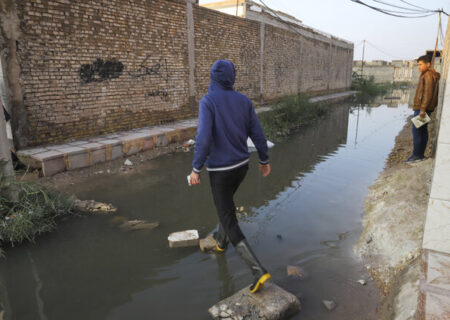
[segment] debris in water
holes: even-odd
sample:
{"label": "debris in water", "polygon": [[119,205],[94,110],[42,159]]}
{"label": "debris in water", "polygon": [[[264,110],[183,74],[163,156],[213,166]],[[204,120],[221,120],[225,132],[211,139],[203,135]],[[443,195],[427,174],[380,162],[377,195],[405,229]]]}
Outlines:
{"label": "debris in water", "polygon": [[326,308],[330,311],[331,311],[336,307],[336,303],[334,301],[330,300],[323,300],[322,302]]}
{"label": "debris in water", "polygon": [[170,234],[168,238],[170,248],[178,247],[182,247],[195,246],[199,245],[199,235],[197,230],[188,230],[184,231],[176,232]]}
{"label": "debris in water", "polygon": [[131,220],[127,221],[124,221],[120,226],[120,228],[126,231],[134,231],[147,230],[151,230],[159,226],[159,222],[149,222],[145,220]]}
{"label": "debris in water", "polygon": [[362,285],[366,285],[366,281],[362,279],[358,280],[358,284],[359,283]]}
{"label": "debris in water", "polygon": [[278,234],[276,237],[278,238],[276,239],[282,240],[282,236]]}
{"label": "debris in water", "polygon": [[75,199],[74,202],[74,207],[80,211],[82,212],[99,213],[111,213],[117,211],[117,207],[116,209],[112,204],[97,202],[93,200],[83,200]]}
{"label": "debris in water", "polygon": [[128,166],[132,166],[134,164],[128,159],[126,159],[124,163],[124,165]]}
{"label": "debris in water", "polygon": [[294,266],[288,265],[286,269],[287,273],[288,276],[297,277],[295,278],[303,279],[307,278],[307,272],[303,269],[297,266]]}
{"label": "debris in water", "polygon": [[338,246],[336,242],[338,241],[334,241],[330,240],[329,241],[325,241],[321,242],[323,244],[329,247],[330,248],[337,248]]}

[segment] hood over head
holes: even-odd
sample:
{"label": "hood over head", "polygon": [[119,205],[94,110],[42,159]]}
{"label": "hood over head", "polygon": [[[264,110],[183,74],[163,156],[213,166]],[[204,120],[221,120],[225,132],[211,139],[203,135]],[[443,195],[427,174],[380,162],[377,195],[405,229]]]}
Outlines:
{"label": "hood over head", "polygon": [[233,86],[235,81],[235,68],[232,62],[227,60],[217,60],[213,65],[211,69],[210,75],[211,83],[210,81],[209,91],[213,91],[218,89],[227,90],[233,90]]}

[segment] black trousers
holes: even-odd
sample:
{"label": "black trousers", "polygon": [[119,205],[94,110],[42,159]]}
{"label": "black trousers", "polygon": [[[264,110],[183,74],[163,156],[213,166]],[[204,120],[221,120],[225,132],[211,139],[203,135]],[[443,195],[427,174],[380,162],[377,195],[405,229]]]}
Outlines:
{"label": "black trousers", "polygon": [[245,237],[240,229],[236,215],[236,208],[233,197],[238,188],[244,179],[248,170],[248,165],[243,166],[235,169],[224,171],[209,171],[211,188],[214,201],[220,223],[224,229],[230,241],[234,246],[244,239]]}

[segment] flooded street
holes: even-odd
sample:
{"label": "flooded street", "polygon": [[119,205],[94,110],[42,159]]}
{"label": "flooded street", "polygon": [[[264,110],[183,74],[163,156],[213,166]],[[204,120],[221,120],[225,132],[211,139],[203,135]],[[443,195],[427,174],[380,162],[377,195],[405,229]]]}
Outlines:
{"label": "flooded street", "polygon": [[[8,258],[0,263],[0,300],[6,309],[4,319],[70,320],[75,319],[209,319],[207,311],[209,307],[250,283],[250,273],[231,247],[225,255],[203,254],[196,248],[169,249],[167,237],[170,232],[197,228],[201,236],[205,236],[215,228],[217,221],[207,174],[202,174],[202,184],[198,187],[188,187],[186,177],[191,168],[192,153],[179,153],[165,156],[141,165],[134,171],[119,175],[101,175],[94,177],[87,183],[70,186],[67,190],[81,198],[113,203],[118,209],[117,215],[130,219],[141,219],[160,222],[159,228],[150,231],[124,232],[113,221],[113,216],[100,216],[73,218],[61,222],[56,232],[40,237],[35,245],[24,245],[8,251]],[[272,174],[264,180],[258,172],[256,154],[252,155],[249,173],[236,195],[236,206],[243,206],[246,213],[241,220],[241,226],[259,258],[271,273],[275,282],[301,298],[302,310],[294,319],[373,319],[381,298],[374,283],[352,250],[362,230],[363,202],[368,190],[384,166],[384,162],[394,144],[394,140],[411,111],[405,103],[392,108],[381,104],[364,108],[345,103],[332,105],[326,118],[277,143],[271,151]],[[304,280],[287,277],[286,270],[287,265],[300,266],[308,272],[308,278]],[[335,300],[337,308],[330,313],[322,304],[322,300]],[[364,278],[368,283],[363,287],[358,281]]]}

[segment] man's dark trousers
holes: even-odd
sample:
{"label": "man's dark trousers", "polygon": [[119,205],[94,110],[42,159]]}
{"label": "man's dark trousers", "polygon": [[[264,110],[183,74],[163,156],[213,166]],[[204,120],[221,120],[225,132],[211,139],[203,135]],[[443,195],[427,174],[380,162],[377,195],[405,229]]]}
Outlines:
{"label": "man's dark trousers", "polygon": [[234,246],[244,239],[245,237],[240,229],[236,215],[236,208],[233,197],[238,188],[244,179],[248,170],[248,165],[243,166],[235,169],[224,171],[209,171],[211,188],[215,205],[219,218],[219,220],[232,244]]}
{"label": "man's dark trousers", "polygon": [[[420,158],[424,158],[424,155],[426,148],[428,140],[428,123],[418,128],[417,128],[413,125],[412,124],[413,144],[413,156],[416,157]],[[414,113],[414,117],[420,114],[420,110],[415,110]],[[427,113],[430,117],[431,112],[426,111],[428,112]]]}

